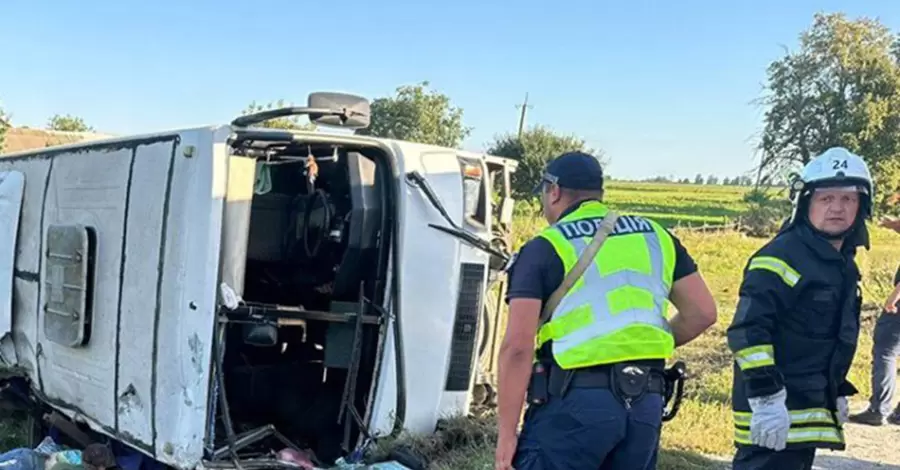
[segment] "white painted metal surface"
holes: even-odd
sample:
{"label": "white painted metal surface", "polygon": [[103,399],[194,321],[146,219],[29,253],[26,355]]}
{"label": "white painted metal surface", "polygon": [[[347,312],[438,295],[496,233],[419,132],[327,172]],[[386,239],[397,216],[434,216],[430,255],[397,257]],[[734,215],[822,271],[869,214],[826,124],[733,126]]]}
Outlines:
{"label": "white painted metal surface", "polygon": [[41,249],[41,231],[44,198],[51,161],[49,157],[34,156],[19,160],[6,158],[0,159],[0,171],[16,170],[23,173],[27,182],[24,191],[15,256],[15,277],[13,285],[13,310],[12,333],[17,362],[19,366],[28,372],[39,391],[43,388],[37,368],[37,321],[40,253]]}
{"label": "white painted metal surface", "polygon": [[52,401],[58,401],[104,425],[113,424],[115,419],[114,398],[115,394],[117,309],[119,301],[119,282],[121,263],[121,246],[132,149],[126,147],[88,151],[57,156],[53,162],[46,194],[41,237],[45,244],[40,253],[46,252],[48,226],[56,224],[81,224],[93,228],[96,234],[96,255],[94,281],[92,287],[93,306],[91,310],[90,341],[83,347],[72,348],[55,343],[47,338],[44,325],[47,314],[42,307],[49,301],[48,289],[49,273],[45,268],[47,259],[42,260],[37,339],[40,345],[38,359],[44,394]]}
{"label": "white painted metal surface", "polygon": [[[400,283],[401,319],[406,362],[406,405],[405,428],[412,432],[433,432],[436,421],[442,414],[439,404],[446,380],[459,277],[459,240],[428,226],[432,223],[446,226],[446,222],[417,187],[406,183],[405,174],[416,169],[424,174],[453,220],[458,224],[462,223],[463,203],[460,193],[463,184],[454,150],[402,142],[394,142],[400,176],[397,215],[401,223],[399,260],[401,275]],[[378,434],[389,433],[393,425],[396,399],[396,376],[393,325],[389,325],[372,413],[372,429]]]}
{"label": "white painted metal surface", "polygon": [[[231,128],[223,127],[218,129],[182,133],[180,145],[175,156],[165,236],[162,282],[160,288],[159,321],[156,338],[156,375],[155,448],[157,460],[181,468],[194,468],[202,458],[209,396],[211,345],[215,320],[217,283],[220,249],[221,226],[226,188],[228,155],[225,143]],[[193,145],[197,150],[191,158],[185,157],[182,152]]]}
{"label": "white painted metal surface", "polygon": [[130,436],[135,444],[151,450],[153,442],[153,358],[159,277],[163,274],[160,268],[160,251],[170,172],[178,149],[174,139],[137,147],[133,158],[131,184],[129,193],[125,237],[123,245],[125,260],[122,276],[117,345],[118,351],[115,406],[116,418],[114,425],[120,434]]}
{"label": "white painted metal surface", "polygon": [[[200,465],[208,420],[211,347],[215,317],[228,163],[228,127],[183,130],[162,134],[105,140],[13,155],[0,159],[0,171],[17,170],[29,182],[24,188],[14,262],[12,334],[19,365],[27,370],[36,388],[66,415],[86,421],[93,429],[121,440],[167,464],[185,469]],[[400,296],[406,367],[406,430],[431,433],[439,417],[467,411],[468,392],[445,392],[457,298],[461,262],[487,263],[486,254],[427,224],[448,225],[419,189],[406,182],[405,173],[417,169],[425,176],[456,224],[463,225],[462,178],[456,150],[382,139],[395,151],[398,178],[397,217],[400,221],[398,258],[401,273]],[[47,227],[54,223],[90,225],[98,232],[93,321],[90,342],[82,348],[66,348],[45,339],[41,309],[43,241]],[[376,434],[388,433],[393,428],[396,398],[393,326],[388,323],[370,422]]]}
{"label": "white painted metal surface", "polygon": [[[454,416],[465,415],[469,410],[472,396],[471,390],[475,377],[475,364],[477,360],[477,349],[480,342],[480,336],[476,335],[471,353],[472,357],[468,387],[464,390],[448,390],[443,387],[438,411],[444,416]],[[480,264],[485,266],[485,274],[481,286],[483,304],[487,282],[489,255],[483,251],[463,241],[460,246],[458,263]],[[491,214],[491,204],[492,188],[488,187],[485,198],[481,203],[481,208],[487,216],[483,224],[473,224],[464,218],[463,226],[468,231],[486,240],[490,241],[493,222]],[[457,155],[478,161],[484,159],[483,155],[476,154],[471,152],[457,152]],[[482,186],[489,180],[486,165],[482,162]],[[482,323],[481,308],[477,312],[478,323]],[[458,299],[453,302],[453,312],[455,317]],[[449,372],[449,360],[445,373]],[[453,334],[454,329],[452,327],[449,333]]]}
{"label": "white painted metal surface", "polygon": [[0,172],[0,340],[11,331],[12,323],[12,306],[14,270],[17,237],[24,190],[25,178],[23,173],[19,171]]}
{"label": "white painted metal surface", "polygon": [[[25,368],[37,388],[63,413],[175,467],[192,468],[201,460],[207,408],[210,358],[227,157],[225,141],[230,131],[229,127],[196,129],[124,139],[113,139],[4,156],[0,161],[0,169],[21,171],[30,183],[25,187],[15,262],[12,329],[19,366]],[[97,243],[90,342],[72,349],[49,341],[43,331],[43,312],[39,298],[45,296],[41,283],[48,275],[42,271],[44,234],[51,224],[83,224],[95,229]]]}

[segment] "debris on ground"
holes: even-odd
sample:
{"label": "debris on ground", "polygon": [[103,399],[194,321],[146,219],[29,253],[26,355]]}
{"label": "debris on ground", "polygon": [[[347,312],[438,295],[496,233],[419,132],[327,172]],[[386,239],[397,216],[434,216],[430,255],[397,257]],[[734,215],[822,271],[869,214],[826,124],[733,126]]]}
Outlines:
{"label": "debris on ground", "polygon": [[444,469],[458,469],[460,462],[470,460],[473,453],[483,453],[485,449],[493,449],[496,445],[496,416],[471,417],[462,416],[440,420],[435,433],[427,435],[413,435],[403,434],[395,439],[377,441],[366,454],[365,462],[397,462],[409,470]]}
{"label": "debris on ground", "polygon": [[0,454],[0,469],[7,470],[49,470],[75,468],[82,468],[88,466],[95,468],[110,468],[116,465],[112,450],[101,444],[92,444],[83,450],[67,448],[56,443],[51,436],[43,438],[40,444],[33,449],[24,447],[16,448]]}
{"label": "debris on ground", "polygon": [[284,448],[276,454],[276,459],[280,461],[292,464],[297,466],[303,470],[313,470],[316,468],[313,463],[311,458],[308,454],[289,448]]}

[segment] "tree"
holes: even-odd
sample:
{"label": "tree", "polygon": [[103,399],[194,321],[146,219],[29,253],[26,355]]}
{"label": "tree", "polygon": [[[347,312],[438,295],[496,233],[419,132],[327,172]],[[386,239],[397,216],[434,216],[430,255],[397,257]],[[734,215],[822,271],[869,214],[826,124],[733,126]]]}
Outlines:
{"label": "tree", "polygon": [[[257,127],[291,130],[313,130],[316,128],[315,124],[309,122],[303,123],[298,116],[293,116],[289,117],[284,117],[267,120],[253,125]],[[291,104],[286,104],[282,98],[275,102],[271,102],[265,105],[258,104],[254,101],[249,104],[241,113],[241,115],[247,115],[257,113],[263,111],[285,107],[292,106]]]}
{"label": "tree", "polygon": [[449,97],[434,90],[426,90],[429,85],[428,80],[418,84],[397,87],[394,97],[383,97],[373,100],[371,104],[371,122],[368,128],[359,130],[356,134],[396,139],[455,148],[458,148],[473,129],[464,126],[462,121],[463,109],[451,105]]}
{"label": "tree", "polygon": [[718,183],[718,179],[715,175],[709,174],[706,180],[706,184],[709,185],[717,185]]}
{"label": "tree", "polygon": [[760,144],[762,155],[761,166],[767,176],[778,175],[804,164],[829,147],[842,146],[865,157],[877,181],[876,206],[883,210],[889,197],[900,189],[900,91],[900,68],[897,55],[900,48],[894,35],[878,21],[866,18],[851,20],[838,14],[816,14],[812,26],[800,35],[798,52],[789,52],[768,66],[768,93],[761,102],[767,107],[764,120],[765,126]]}
{"label": "tree", "polygon": [[93,128],[87,125],[81,117],[72,116],[68,114],[64,116],[57,114],[48,119],[47,129],[58,131],[79,132],[86,132],[93,131]]}
{"label": "tree", "polygon": [[6,113],[2,107],[0,107],[0,152],[2,152],[4,148],[5,144],[5,138],[7,131],[11,126],[10,119],[9,115]]}
{"label": "tree", "polygon": [[704,180],[703,176],[699,173],[695,176],[694,180],[694,184],[700,185],[704,184]]}
{"label": "tree", "polygon": [[509,133],[496,137],[486,153],[493,155],[515,159],[519,162],[516,172],[512,174],[511,184],[514,195],[518,198],[530,198],[532,189],[540,182],[543,171],[548,161],[568,151],[584,151],[597,157],[602,165],[606,166],[604,155],[600,152],[587,148],[584,140],[573,135],[560,135],[546,127],[538,125],[522,132],[521,140],[515,133]]}

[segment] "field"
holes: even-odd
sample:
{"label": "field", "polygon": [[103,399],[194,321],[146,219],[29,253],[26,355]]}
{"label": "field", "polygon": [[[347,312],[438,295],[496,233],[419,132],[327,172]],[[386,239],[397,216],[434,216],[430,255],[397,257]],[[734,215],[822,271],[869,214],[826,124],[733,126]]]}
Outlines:
{"label": "field", "polygon": [[[741,268],[751,253],[767,240],[760,238],[751,238],[734,231],[701,231],[688,229],[683,226],[728,224],[739,218],[750,207],[741,199],[748,188],[698,185],[670,185],[646,183],[611,183],[606,200],[615,210],[649,216],[672,228],[696,260],[704,277],[711,287],[719,308],[719,321],[713,328],[676,354],[687,363],[690,375],[686,388],[686,398],[676,419],[665,425],[662,438],[664,451],[658,468],[665,470],[714,467],[703,455],[731,456],[732,421],[730,409],[731,358],[726,347],[724,333],[732,318]],[[874,310],[882,301],[890,289],[890,282],[900,257],[900,236],[883,229],[872,227],[872,251],[860,253],[858,260],[864,275],[863,289],[866,307],[861,338],[851,377],[863,397],[869,393],[870,385],[868,375]],[[435,458],[431,467],[443,469],[493,469],[492,427],[489,421],[453,420],[444,434],[457,444],[456,449],[448,451],[435,439],[417,440],[416,445]],[[530,213],[534,210],[524,205],[517,212],[512,247],[517,248],[546,223]],[[14,423],[0,421],[0,443],[8,447],[18,440]]]}
{"label": "field", "polygon": [[[664,426],[662,441],[663,452],[659,466],[661,470],[721,468],[721,464],[706,459],[703,455],[731,457],[733,451],[732,440],[733,430],[730,406],[731,358],[726,345],[725,331],[732,318],[743,265],[754,251],[768,239],[748,237],[734,230],[708,231],[691,230],[688,226],[728,224],[740,218],[750,207],[742,198],[749,189],[739,187],[620,182],[611,184],[606,197],[608,204],[619,212],[636,213],[651,217],[672,228],[695,259],[717,302],[719,314],[718,322],[706,333],[677,352],[677,357],[686,361],[690,376],[686,386],[685,399],[677,417]],[[855,407],[870,391],[871,336],[876,310],[891,289],[891,280],[900,258],[900,235],[871,225],[872,252],[862,251],[857,259],[864,276],[863,289],[864,299],[863,330],[850,379],[860,391]],[[479,451],[472,449],[440,459],[436,467],[444,469],[487,468],[493,457],[493,449],[486,445]],[[513,245],[516,249],[545,224],[540,218],[526,214],[527,208],[520,212],[515,224]]]}

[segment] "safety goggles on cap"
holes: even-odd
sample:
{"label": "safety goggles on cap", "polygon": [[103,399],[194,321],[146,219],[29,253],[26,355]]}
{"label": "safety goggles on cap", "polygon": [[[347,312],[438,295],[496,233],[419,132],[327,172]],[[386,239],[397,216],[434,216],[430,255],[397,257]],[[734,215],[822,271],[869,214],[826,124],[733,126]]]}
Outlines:
{"label": "safety goggles on cap", "polygon": [[532,194],[537,195],[541,193],[544,188],[545,184],[558,184],[559,178],[555,175],[545,172],[542,175],[541,179],[538,183],[533,189]]}

